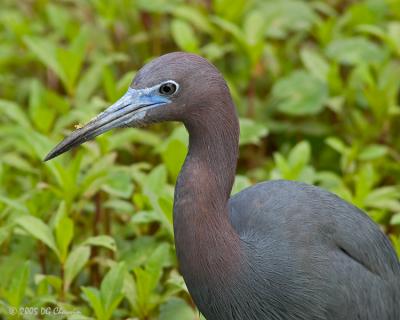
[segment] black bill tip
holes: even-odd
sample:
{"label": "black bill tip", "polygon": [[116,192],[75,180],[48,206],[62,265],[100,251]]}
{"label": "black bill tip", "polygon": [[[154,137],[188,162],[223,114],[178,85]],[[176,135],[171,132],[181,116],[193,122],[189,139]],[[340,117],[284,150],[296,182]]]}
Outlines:
{"label": "black bill tip", "polygon": [[59,150],[60,149],[55,148],[49,152],[43,160],[45,162],[52,159],[65,152],[66,151]]}
{"label": "black bill tip", "polygon": [[89,140],[95,136],[92,132],[96,132],[96,130],[91,130],[90,126],[85,126],[85,127],[78,129],[73,132],[57,145],[48,153],[44,159],[45,162],[54,158],[70,150]]}
{"label": "black bill tip", "polygon": [[67,146],[66,140],[68,139],[65,139],[49,152],[44,159],[44,163],[45,162],[54,158],[62,154],[72,148],[74,146],[68,145]]}

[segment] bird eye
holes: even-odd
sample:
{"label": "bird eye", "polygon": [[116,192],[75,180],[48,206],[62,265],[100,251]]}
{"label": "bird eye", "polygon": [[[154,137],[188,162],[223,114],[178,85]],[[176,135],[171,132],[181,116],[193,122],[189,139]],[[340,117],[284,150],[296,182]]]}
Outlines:
{"label": "bird eye", "polygon": [[177,85],[175,83],[171,82],[167,82],[163,84],[162,84],[159,89],[160,94],[165,95],[171,95],[177,91]]}

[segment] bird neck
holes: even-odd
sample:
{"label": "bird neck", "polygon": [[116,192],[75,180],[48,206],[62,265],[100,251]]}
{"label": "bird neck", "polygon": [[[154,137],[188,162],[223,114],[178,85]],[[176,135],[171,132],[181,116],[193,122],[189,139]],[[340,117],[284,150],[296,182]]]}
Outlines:
{"label": "bird neck", "polygon": [[218,267],[222,271],[227,265],[234,266],[234,261],[239,253],[238,244],[239,246],[238,236],[230,224],[228,202],[235,175],[238,152],[239,126],[238,120],[232,103],[227,106],[221,106],[219,114],[208,112],[206,116],[184,123],[189,133],[189,150],[184,164],[178,178],[175,190],[174,213],[174,228],[177,253],[180,264],[181,271],[189,287],[191,283],[199,283],[193,277],[194,270],[198,270],[196,277],[207,277],[211,275],[206,272],[202,274],[204,270],[212,270],[217,274]]}
{"label": "bird neck", "polygon": [[[189,150],[184,164],[181,171],[180,178],[183,182],[192,181],[196,182],[192,190],[197,197],[201,196],[216,205],[224,207],[230,196],[235,177],[238,154],[239,126],[236,115],[228,113],[217,118],[211,115],[208,119],[203,119],[194,124],[187,122],[186,127],[189,133]],[[180,181],[178,180],[177,186],[180,186]]]}

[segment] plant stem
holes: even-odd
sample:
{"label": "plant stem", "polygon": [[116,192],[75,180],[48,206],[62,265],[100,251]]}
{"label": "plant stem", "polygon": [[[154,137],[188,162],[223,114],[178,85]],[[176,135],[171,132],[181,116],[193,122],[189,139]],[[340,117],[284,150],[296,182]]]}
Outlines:
{"label": "plant stem", "polygon": [[255,112],[254,107],[255,89],[255,77],[252,72],[252,74],[250,78],[247,93],[248,102],[247,117],[252,118],[254,117]]}
{"label": "plant stem", "polygon": [[[93,236],[95,236],[99,235],[99,230],[98,225],[100,224],[103,217],[102,210],[102,200],[101,193],[99,192],[94,196],[95,208],[95,213],[92,226],[92,230]],[[101,280],[99,265],[96,263],[92,263],[90,269],[90,274],[91,282],[97,286],[100,284]],[[91,260],[95,259],[97,256],[99,252],[97,247],[93,245],[91,253]]]}
{"label": "plant stem", "polygon": [[61,288],[59,297],[60,301],[65,301],[65,294],[67,290],[65,279],[65,269],[64,262],[61,262],[60,274],[62,285],[61,283]]}
{"label": "plant stem", "polygon": [[39,245],[38,252],[39,257],[39,261],[41,268],[42,275],[43,274],[47,274],[46,261],[46,250],[47,252],[45,245],[41,242],[39,242],[38,247]]}

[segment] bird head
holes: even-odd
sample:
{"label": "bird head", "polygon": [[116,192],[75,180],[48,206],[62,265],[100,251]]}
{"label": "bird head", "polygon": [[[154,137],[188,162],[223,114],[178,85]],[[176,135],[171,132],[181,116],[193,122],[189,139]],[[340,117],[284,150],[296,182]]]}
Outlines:
{"label": "bird head", "polygon": [[230,98],[229,91],[222,76],[214,66],[205,59],[197,55],[180,52],[167,54],[155,59],[139,70],[127,91],[121,98],[98,115],[84,126],[74,131],[46,155],[45,162],[113,128],[142,126],[152,123],[168,121],[179,121],[187,123],[196,119],[201,119],[203,115],[210,112],[210,97]]}

